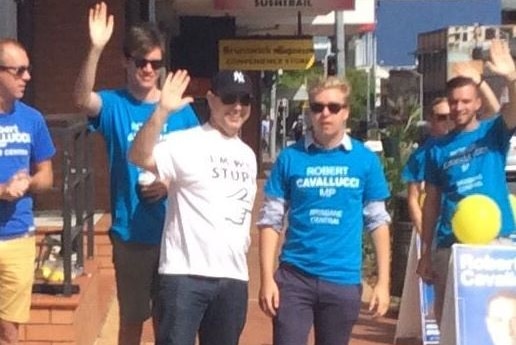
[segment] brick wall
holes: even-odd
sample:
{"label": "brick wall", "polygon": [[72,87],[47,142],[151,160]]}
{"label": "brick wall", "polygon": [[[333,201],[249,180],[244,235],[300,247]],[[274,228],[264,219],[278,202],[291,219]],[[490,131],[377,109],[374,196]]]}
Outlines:
{"label": "brick wall", "polygon": [[104,278],[99,274],[96,262],[88,260],[85,266],[86,274],[73,281],[80,286],[80,293],[69,297],[33,294],[30,321],[26,324],[21,325],[19,332],[20,344],[33,345],[70,345],[74,344],[89,345],[94,343],[100,331],[111,300],[115,290],[105,288],[106,284],[101,282]]}
{"label": "brick wall", "polygon": [[[46,0],[44,1],[34,1],[33,18],[32,48],[30,54],[33,69],[31,85],[32,89],[32,103],[45,114],[66,113],[72,113],[77,111],[73,103],[72,95],[74,83],[89,44],[88,29],[88,10],[95,1],[89,0]],[[102,56],[98,69],[95,89],[120,87],[124,85],[125,75],[121,62],[123,57],[121,51],[123,35],[125,25],[124,20],[125,0],[107,0],[108,8],[115,16],[115,31]],[[99,135],[92,136],[91,148],[95,178],[96,193],[95,208],[109,210],[108,183],[108,175],[104,142]],[[53,192],[36,199],[38,209],[59,209],[62,202],[58,192]],[[61,186],[60,173],[56,173],[55,186]],[[54,169],[60,169],[60,165],[56,163]]]}

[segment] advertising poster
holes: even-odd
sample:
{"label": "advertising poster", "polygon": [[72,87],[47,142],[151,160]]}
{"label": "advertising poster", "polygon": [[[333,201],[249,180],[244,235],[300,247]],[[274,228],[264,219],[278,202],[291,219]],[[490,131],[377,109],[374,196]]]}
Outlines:
{"label": "advertising poster", "polygon": [[[436,320],[434,308],[434,301],[435,301],[433,285],[427,284],[418,276],[420,302],[421,316],[421,324],[422,334],[421,336],[423,345],[438,345],[440,338],[439,328]],[[421,248],[421,241],[419,236],[417,236],[417,245],[418,259],[420,258]]]}
{"label": "advertising poster", "polygon": [[479,246],[453,245],[453,259],[455,318],[457,345],[516,345],[516,246]]}
{"label": "advertising poster", "polygon": [[395,344],[398,339],[415,338],[421,339],[423,345],[439,345],[440,333],[435,317],[434,304],[434,291],[433,286],[425,283],[422,280],[416,273],[417,262],[420,256],[420,239],[416,231],[412,231],[404,284],[395,334]]}

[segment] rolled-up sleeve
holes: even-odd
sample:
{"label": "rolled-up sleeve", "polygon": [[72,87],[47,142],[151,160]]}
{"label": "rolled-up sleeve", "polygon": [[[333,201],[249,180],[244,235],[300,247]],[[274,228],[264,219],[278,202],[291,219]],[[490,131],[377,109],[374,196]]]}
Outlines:
{"label": "rolled-up sleeve", "polygon": [[270,227],[279,232],[282,232],[286,206],[286,201],[283,199],[265,196],[264,202],[262,207],[260,211],[258,220],[256,224],[260,228]]}
{"label": "rolled-up sleeve", "polygon": [[384,201],[372,201],[365,204],[363,212],[364,218],[364,226],[365,230],[369,232],[375,230],[381,225],[390,224],[391,218],[386,209]]}

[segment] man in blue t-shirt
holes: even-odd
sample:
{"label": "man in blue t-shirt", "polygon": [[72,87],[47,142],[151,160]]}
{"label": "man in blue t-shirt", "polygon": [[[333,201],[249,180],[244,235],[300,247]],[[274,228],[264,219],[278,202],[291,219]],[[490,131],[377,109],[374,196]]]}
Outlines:
{"label": "man in blue t-shirt", "polygon": [[[410,218],[418,234],[421,234],[422,228],[422,201],[424,194],[424,179],[426,152],[432,147],[435,139],[448,133],[453,127],[453,123],[449,118],[450,110],[447,97],[436,97],[431,104],[432,111],[429,117],[429,131],[430,137],[417,149],[410,156],[402,172],[402,179],[407,185],[407,203]],[[499,112],[500,106],[495,94],[487,82],[482,82],[482,74],[468,62],[454,63],[454,75],[470,78],[479,86],[480,96],[483,102],[483,112],[478,114],[479,118],[488,118]]]}
{"label": "man in blue t-shirt", "polygon": [[[140,344],[143,322],[152,315],[152,304],[157,286],[157,268],[159,257],[159,247],[165,215],[165,199],[167,195],[167,181],[161,181],[155,176],[138,168],[128,161],[127,154],[138,130],[144,124],[154,111],[160,98],[161,91],[157,86],[161,68],[165,66],[164,57],[164,44],[160,34],[156,28],[150,25],[143,25],[131,27],[126,34],[123,47],[125,58],[124,65],[126,72],[126,87],[119,89],[94,92],[96,70],[101,54],[112,35],[114,23],[113,15],[108,15],[106,4],[102,2],[91,8],[89,15],[89,27],[90,47],[76,83],[74,95],[75,101],[88,116],[93,127],[102,134],[106,142],[109,162],[111,199],[112,225],[110,230],[113,246],[113,260],[116,274],[117,294],[120,310],[119,344]],[[160,139],[164,139],[170,132],[197,126],[198,120],[191,107],[187,105],[170,117],[163,127]]]}
{"label": "man in blue t-shirt", "polygon": [[25,50],[17,41],[10,39],[0,39],[0,344],[18,344],[18,328],[20,323],[28,322],[29,318],[36,251],[35,244],[35,227],[33,215],[33,201],[31,194],[47,190],[52,187],[53,177],[51,158],[56,152],[45,121],[40,112],[19,101],[23,96],[28,82],[31,78],[29,60]]}
{"label": "man in blue t-shirt", "polygon": [[429,131],[430,137],[419,147],[412,153],[402,171],[402,178],[403,182],[407,183],[407,204],[410,218],[417,233],[421,235],[422,222],[421,201],[424,189],[424,180],[425,160],[426,152],[433,144],[435,138],[440,137],[448,133],[451,126],[449,118],[449,107],[447,98],[439,97],[432,102],[432,111],[429,117]]}
{"label": "man in blue t-shirt", "polygon": [[[390,218],[386,211],[384,201],[390,195],[379,157],[360,142],[348,136],[345,127],[349,114],[349,84],[335,77],[329,77],[313,86],[309,91],[311,131],[303,138],[281,152],[274,165],[265,187],[265,199],[258,223],[260,230],[260,255],[261,271],[260,306],[262,311],[273,318],[273,344],[278,345],[293,345],[306,344],[310,327],[314,326],[316,342],[328,345],[339,345],[348,344],[352,327],[358,318],[361,301],[362,239],[364,228],[371,233],[376,249],[378,269],[378,280],[371,299],[370,310],[376,309],[375,316],[385,315],[389,305],[389,285],[390,241],[388,225]],[[288,219],[279,267],[275,272],[276,251],[283,231],[284,216]]]}
{"label": "man in blue t-shirt", "polygon": [[[509,193],[504,170],[509,141],[516,127],[516,76],[515,65],[506,42],[491,40],[489,69],[506,79],[510,102],[502,107],[501,114],[482,121],[477,120],[477,113],[482,104],[479,92],[479,83],[470,78],[458,77],[451,79],[447,84],[447,92],[451,118],[456,128],[447,135],[437,140],[427,154],[425,177],[426,183],[426,196],[423,208],[422,240],[423,242],[422,255],[418,265],[418,272],[425,281],[434,283],[436,298],[435,302],[436,316],[439,323],[441,317],[451,245],[457,241],[452,231],[451,221],[459,201],[472,194],[483,194],[493,199],[500,208],[502,215],[501,237],[508,237],[515,229],[513,216],[509,201]],[[431,248],[434,236],[437,240],[435,253]]]}

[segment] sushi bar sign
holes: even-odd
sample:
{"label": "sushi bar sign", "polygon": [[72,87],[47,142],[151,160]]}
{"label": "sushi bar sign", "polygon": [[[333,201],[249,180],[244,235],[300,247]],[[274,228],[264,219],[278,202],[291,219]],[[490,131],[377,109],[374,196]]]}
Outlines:
{"label": "sushi bar sign", "polygon": [[337,10],[354,10],[355,4],[355,0],[213,0],[214,2],[215,9],[224,10],[243,10],[247,9],[262,10],[270,9],[273,10],[283,9],[300,10],[322,10],[326,11]]}

